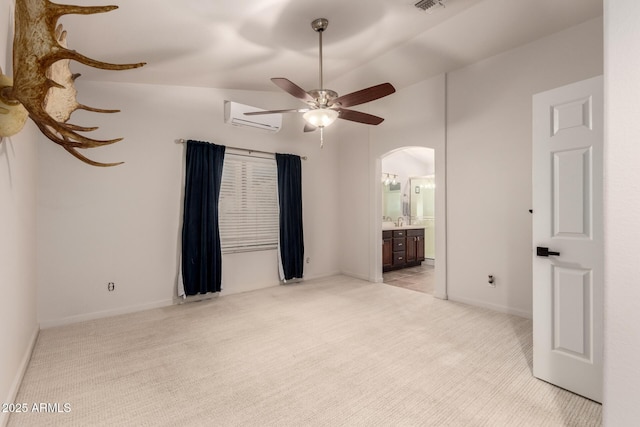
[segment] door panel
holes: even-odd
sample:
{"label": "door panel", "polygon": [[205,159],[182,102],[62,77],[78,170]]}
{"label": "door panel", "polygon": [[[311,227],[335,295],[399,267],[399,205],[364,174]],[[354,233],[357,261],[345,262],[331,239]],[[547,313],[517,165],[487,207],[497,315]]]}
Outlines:
{"label": "door panel", "polygon": [[590,296],[592,288],[591,271],[571,268],[553,266],[553,287],[554,343],[553,350],[584,359],[590,362],[592,353],[590,347],[592,340],[592,334],[590,310],[586,309],[590,306],[591,300]]}
{"label": "door panel", "polygon": [[553,153],[554,166],[552,179],[554,184],[553,191],[554,237],[571,237],[590,238],[590,202],[591,186],[590,181],[592,176],[591,169],[591,148],[580,148],[574,150],[570,150]]}
{"label": "door panel", "polygon": [[560,103],[552,106],[553,115],[552,120],[553,136],[557,135],[562,130],[578,127],[583,127],[589,130],[593,130],[592,123],[592,97],[589,96],[579,100]]}
{"label": "door panel", "polygon": [[536,377],[597,401],[602,401],[603,252],[603,81],[601,76],[538,94],[533,96],[533,246],[549,248],[548,254],[534,250],[533,261],[533,323],[534,349],[533,372]]}

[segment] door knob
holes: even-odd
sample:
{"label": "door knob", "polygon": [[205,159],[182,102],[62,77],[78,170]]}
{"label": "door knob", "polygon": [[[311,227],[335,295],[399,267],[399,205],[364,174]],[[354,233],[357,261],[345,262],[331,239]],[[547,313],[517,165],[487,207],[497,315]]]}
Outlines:
{"label": "door knob", "polygon": [[543,257],[554,256],[559,256],[560,254],[559,252],[549,251],[549,248],[545,247],[537,247],[537,256]]}

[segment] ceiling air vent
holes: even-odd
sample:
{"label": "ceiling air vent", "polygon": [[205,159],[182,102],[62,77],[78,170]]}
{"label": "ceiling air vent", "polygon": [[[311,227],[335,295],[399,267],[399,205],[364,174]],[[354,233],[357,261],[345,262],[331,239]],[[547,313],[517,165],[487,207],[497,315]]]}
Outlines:
{"label": "ceiling air vent", "polygon": [[420,9],[424,11],[427,11],[438,5],[444,7],[444,1],[442,0],[419,0],[415,5],[415,7]]}

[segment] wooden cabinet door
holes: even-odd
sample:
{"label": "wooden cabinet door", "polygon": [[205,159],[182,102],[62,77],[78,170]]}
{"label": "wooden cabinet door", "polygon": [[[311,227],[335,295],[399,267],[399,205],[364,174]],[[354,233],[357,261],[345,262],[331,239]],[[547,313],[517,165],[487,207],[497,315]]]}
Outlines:
{"label": "wooden cabinet door", "polygon": [[416,236],[416,260],[419,261],[423,261],[425,258],[425,247],[424,236]]}
{"label": "wooden cabinet door", "polygon": [[415,262],[416,260],[416,237],[414,236],[408,236],[407,238],[406,253],[406,259],[407,263]]}
{"label": "wooden cabinet door", "polygon": [[392,238],[383,238],[382,259],[383,257],[383,269],[389,267],[393,266],[393,242]]}
{"label": "wooden cabinet door", "polygon": [[425,254],[424,237],[425,233],[424,229],[411,229],[407,231],[407,256],[408,262],[417,263],[422,262],[425,258]]}

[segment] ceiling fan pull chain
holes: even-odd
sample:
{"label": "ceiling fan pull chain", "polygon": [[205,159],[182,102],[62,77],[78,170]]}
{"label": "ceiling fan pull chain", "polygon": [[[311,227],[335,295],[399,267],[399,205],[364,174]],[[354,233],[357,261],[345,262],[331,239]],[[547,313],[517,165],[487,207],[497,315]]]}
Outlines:
{"label": "ceiling fan pull chain", "polygon": [[324,137],[324,127],[320,127],[320,146],[321,150],[323,148],[324,140],[323,135]]}

